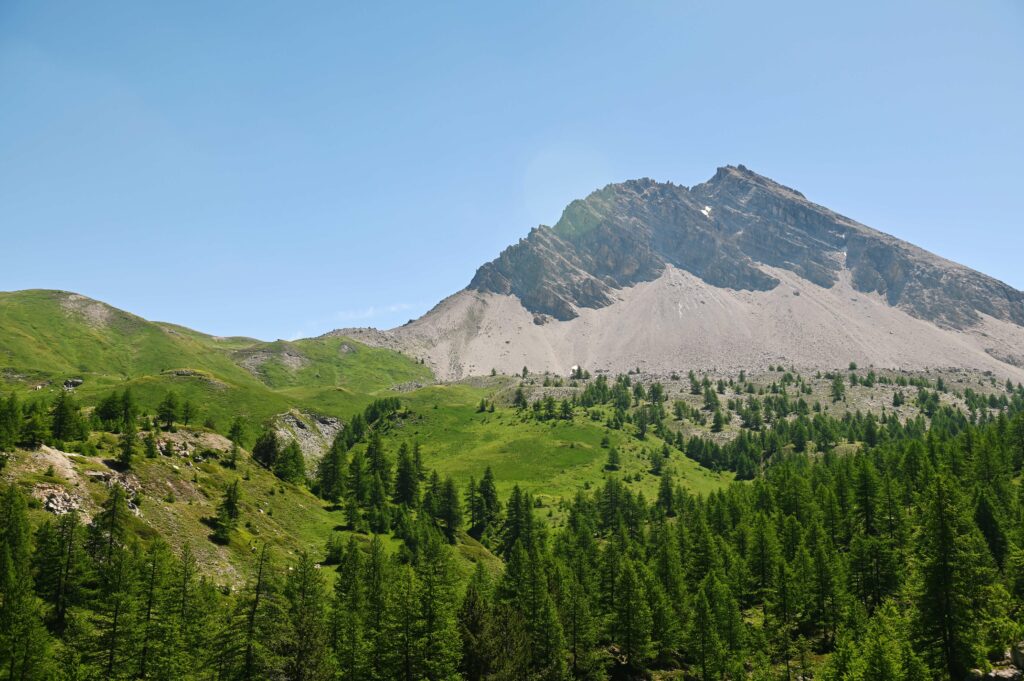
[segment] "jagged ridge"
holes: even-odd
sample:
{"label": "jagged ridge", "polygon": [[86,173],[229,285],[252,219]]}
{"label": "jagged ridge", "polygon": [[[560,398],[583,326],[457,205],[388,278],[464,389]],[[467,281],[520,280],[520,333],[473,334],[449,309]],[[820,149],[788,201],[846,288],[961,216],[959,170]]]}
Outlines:
{"label": "jagged ridge", "polygon": [[779,279],[761,269],[761,264],[790,271],[821,287],[832,288],[844,267],[850,270],[856,291],[883,294],[888,304],[943,327],[964,329],[978,322],[982,314],[1024,326],[1024,294],[1003,283],[870,228],[807,200],[802,194],[740,166],[721,167],[711,180],[691,188],[644,179],[609,185],[569,205],[554,228],[541,226],[478,270],[468,289],[517,296],[529,311],[564,321],[577,317],[581,308],[600,308],[614,303],[616,290],[659,278],[669,264],[696,276],[714,287],[765,292],[779,286]]}

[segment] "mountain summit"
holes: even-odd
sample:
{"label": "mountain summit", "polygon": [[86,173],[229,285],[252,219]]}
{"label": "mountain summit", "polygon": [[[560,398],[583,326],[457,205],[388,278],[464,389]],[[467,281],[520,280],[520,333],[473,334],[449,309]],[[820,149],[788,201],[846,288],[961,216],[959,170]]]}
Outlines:
{"label": "mountain summit", "polygon": [[868,227],[808,200],[803,194],[739,165],[720,168],[709,181],[690,187],[644,179],[612,184],[570,204],[554,227],[540,226],[478,270],[467,288],[439,304],[425,316],[387,334],[390,341],[427,359],[441,377],[452,378],[498,370],[512,372],[526,365],[532,370],[567,371],[573,364],[615,371],[638,367],[655,373],[688,369],[753,368],[778,362],[832,369],[851,361],[891,368],[965,367],[1024,377],[1024,293],[994,279]]}

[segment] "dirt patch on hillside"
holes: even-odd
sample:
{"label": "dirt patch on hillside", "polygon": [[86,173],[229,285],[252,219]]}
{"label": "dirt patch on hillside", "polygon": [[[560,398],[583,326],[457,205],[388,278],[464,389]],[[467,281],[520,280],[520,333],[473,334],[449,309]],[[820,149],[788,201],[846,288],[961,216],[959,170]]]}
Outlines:
{"label": "dirt patch on hillside", "polygon": [[258,376],[266,363],[276,360],[287,369],[293,372],[309,365],[310,360],[300,353],[293,350],[276,351],[268,350],[257,350],[253,351],[240,351],[235,353],[236,361],[240,366]]}
{"label": "dirt patch on hillside", "polygon": [[61,306],[65,311],[82,317],[88,325],[97,328],[103,328],[109,325],[113,314],[112,309],[107,305],[78,294],[68,294],[61,302]]}

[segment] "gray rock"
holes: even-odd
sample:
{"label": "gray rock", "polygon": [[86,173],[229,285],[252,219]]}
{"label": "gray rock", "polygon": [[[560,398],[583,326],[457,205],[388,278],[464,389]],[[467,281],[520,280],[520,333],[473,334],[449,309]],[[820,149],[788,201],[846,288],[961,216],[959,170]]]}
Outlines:
{"label": "gray rock", "polygon": [[578,308],[601,308],[614,302],[616,290],[659,277],[668,264],[689,272],[715,287],[766,292],[780,283],[758,266],[766,265],[790,271],[822,287],[833,287],[844,265],[850,270],[856,290],[882,295],[890,305],[944,327],[962,329],[979,321],[982,314],[1024,325],[1024,294],[990,277],[948,261],[808,201],[802,194],[740,166],[720,168],[711,180],[691,188],[645,179],[610,185],[568,205],[555,227],[540,226],[476,272],[469,289],[517,296],[529,311],[564,321],[578,316]]}

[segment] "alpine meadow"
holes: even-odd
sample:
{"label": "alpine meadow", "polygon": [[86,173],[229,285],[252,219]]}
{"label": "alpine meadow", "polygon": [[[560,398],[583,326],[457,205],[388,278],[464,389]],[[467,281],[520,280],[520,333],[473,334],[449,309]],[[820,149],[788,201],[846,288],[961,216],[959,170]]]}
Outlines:
{"label": "alpine meadow", "polygon": [[1024,17],[1013,3],[843,7],[626,3],[357,7],[343,3],[78,7],[13,1],[0,20],[0,289],[0,681],[972,681],[1024,678],[1024,305],[1018,201],[1024,133],[1021,121]]}

